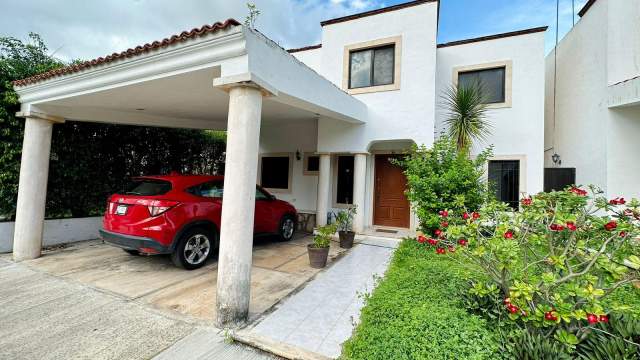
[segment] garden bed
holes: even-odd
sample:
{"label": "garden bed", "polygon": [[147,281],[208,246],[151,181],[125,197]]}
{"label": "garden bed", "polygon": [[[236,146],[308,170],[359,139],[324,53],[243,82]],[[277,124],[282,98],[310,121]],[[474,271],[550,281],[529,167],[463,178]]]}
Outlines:
{"label": "garden bed", "polygon": [[361,313],[360,323],[352,337],[345,343],[342,356],[346,359],[492,359],[498,348],[499,336],[488,322],[478,316],[470,314],[464,307],[462,295],[468,287],[467,283],[463,278],[460,266],[447,256],[438,255],[413,240],[405,240],[396,251],[385,277],[371,295],[367,295],[366,304]]}

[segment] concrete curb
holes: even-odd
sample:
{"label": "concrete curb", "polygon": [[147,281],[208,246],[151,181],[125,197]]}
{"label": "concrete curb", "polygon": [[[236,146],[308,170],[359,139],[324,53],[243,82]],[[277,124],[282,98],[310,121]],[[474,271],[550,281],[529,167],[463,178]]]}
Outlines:
{"label": "concrete curb", "polygon": [[238,342],[243,344],[289,360],[333,360],[332,358],[313,352],[280,342],[271,339],[266,337],[249,334],[247,331],[240,330],[231,334],[231,338]]}

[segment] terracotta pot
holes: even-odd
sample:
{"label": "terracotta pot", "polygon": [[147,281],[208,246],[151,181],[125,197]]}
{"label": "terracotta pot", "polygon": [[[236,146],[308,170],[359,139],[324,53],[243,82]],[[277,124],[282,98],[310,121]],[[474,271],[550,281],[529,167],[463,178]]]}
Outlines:
{"label": "terracotta pot", "polygon": [[316,268],[324,268],[326,265],[329,251],[329,247],[325,248],[316,248],[311,245],[307,245],[310,264],[311,267]]}
{"label": "terracotta pot", "polygon": [[355,232],[351,231],[339,231],[339,233],[340,247],[343,248],[348,249],[353,247],[354,238],[355,236]]}

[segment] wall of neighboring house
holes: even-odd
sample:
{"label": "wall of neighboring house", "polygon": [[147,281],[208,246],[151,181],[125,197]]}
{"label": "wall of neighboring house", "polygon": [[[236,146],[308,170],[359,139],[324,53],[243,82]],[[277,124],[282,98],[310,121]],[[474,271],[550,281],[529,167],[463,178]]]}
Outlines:
{"label": "wall of neighboring house", "polygon": [[[300,119],[288,121],[274,121],[261,125],[260,142],[260,155],[288,155],[290,159],[291,173],[291,189],[285,191],[268,189],[278,198],[290,202],[298,211],[308,213],[316,213],[318,175],[304,175],[304,154],[311,154],[317,152],[317,119]],[[260,184],[260,164],[259,164],[257,184]],[[300,161],[296,157],[296,151],[300,152]]]}
{"label": "wall of neighboring house", "polygon": [[[576,184],[594,184],[607,191],[607,135],[609,119],[609,110],[606,103],[607,95],[607,5],[608,1],[601,1],[596,2],[559,44],[558,48],[546,56],[546,80],[547,86],[545,107],[546,139],[545,166],[554,167],[551,157],[554,153],[560,154],[561,167],[576,168]],[[555,70],[556,55],[557,50],[557,74]],[[554,76],[556,92],[554,98]]]}
{"label": "wall of neighboring house", "polygon": [[436,93],[438,97],[436,111],[436,135],[445,131],[446,107],[443,106],[441,97],[452,84],[456,70],[491,68],[498,64],[508,64],[511,68],[511,77],[507,67],[506,90],[505,98],[511,97],[511,103],[488,109],[488,119],[492,125],[491,134],[485,142],[475,144],[472,153],[476,154],[489,145],[493,145],[495,158],[502,160],[521,160],[520,192],[532,194],[543,190],[544,108],[544,31],[536,33],[438,48],[437,53],[437,78]]}
{"label": "wall of neighboring house", "polygon": [[[608,6],[607,19],[607,43],[608,59],[607,63],[608,75],[608,84],[611,85],[640,76],[640,1],[635,0],[631,1],[627,0],[601,0],[599,6]],[[596,16],[589,11],[584,17]]]}
{"label": "wall of neighboring house", "polygon": [[608,121],[607,140],[607,192],[610,197],[623,196],[627,198],[640,198],[640,162],[637,157],[640,153],[640,106],[634,106],[630,107],[624,107],[610,110]]}

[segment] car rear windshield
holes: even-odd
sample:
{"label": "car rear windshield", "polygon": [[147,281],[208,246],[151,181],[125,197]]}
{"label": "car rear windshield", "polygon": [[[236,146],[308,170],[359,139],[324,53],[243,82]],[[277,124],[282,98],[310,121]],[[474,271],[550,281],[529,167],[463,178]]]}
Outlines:
{"label": "car rear windshield", "polygon": [[170,182],[162,180],[154,179],[135,179],[130,182],[124,191],[119,194],[131,195],[152,196],[165,194],[171,190],[172,186]]}

